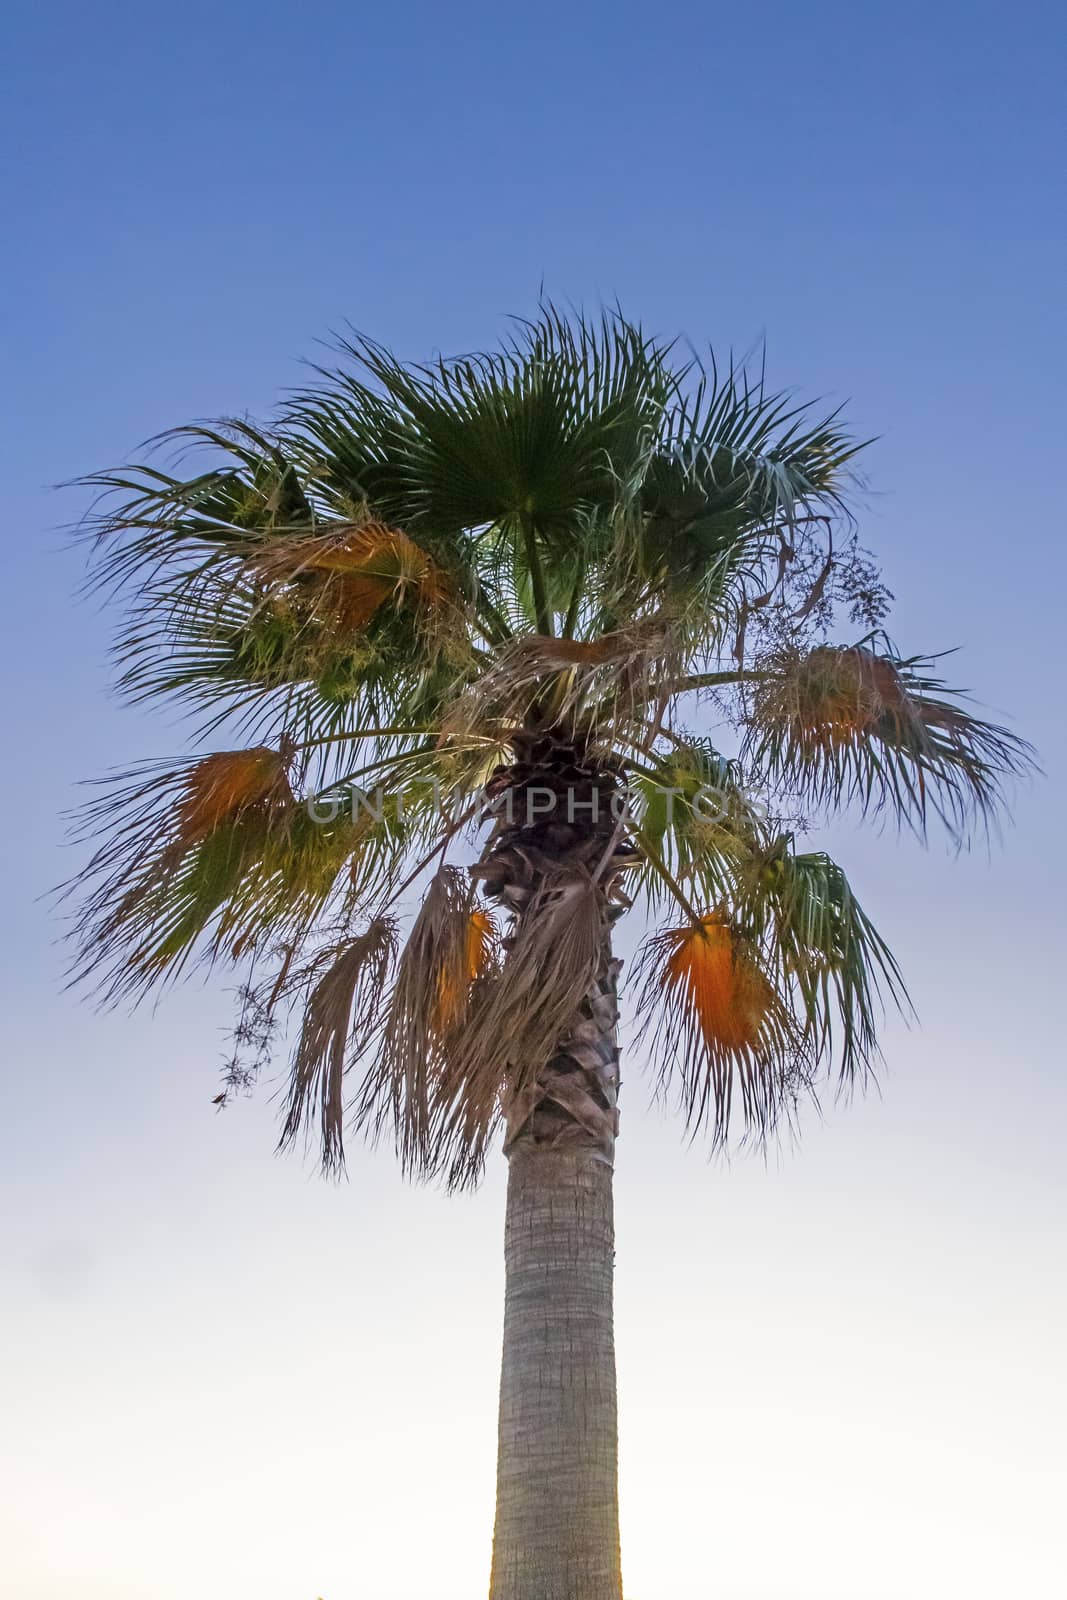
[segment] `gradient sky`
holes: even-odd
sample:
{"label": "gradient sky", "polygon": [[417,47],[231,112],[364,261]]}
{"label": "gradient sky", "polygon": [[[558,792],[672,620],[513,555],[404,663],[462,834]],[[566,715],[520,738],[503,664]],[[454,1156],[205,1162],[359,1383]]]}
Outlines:
{"label": "gradient sky", "polygon": [[81,776],[179,748],[180,729],[106,699],[106,618],[72,598],[80,567],[55,532],[85,501],[46,486],[122,458],[150,433],[192,417],[266,409],[345,318],[414,357],[489,344],[546,289],[591,307],[615,296],[653,329],[744,350],[765,336],[772,380],[848,401],[857,430],[875,435],[864,529],[899,599],[890,626],[905,650],[963,646],[950,672],[1039,745],[1049,779],[1021,792],[1005,848],[963,856],[840,825],[832,843],[903,960],[923,1026],[888,1025],[883,1096],[834,1107],[780,1158],[713,1168],[654,1110],[638,1058],[628,1062],[618,1173],[618,1302],[624,1555],[628,1600],[1050,1600],[1061,1593],[1065,1398],[1063,960],[1063,193],[1063,10],[1047,4],[457,5],[18,5],[6,29],[6,455],[4,880],[9,894],[0,939],[4,1125],[0,1593],[8,1600],[462,1600],[486,1592],[502,1298],[500,1171],[471,1199],[404,1188],[386,1153],[355,1158],[345,1187],[272,1153],[276,1114],[268,1090],[221,1117],[211,1111],[229,1009],[224,980],[182,990],[133,1018],[97,1014],[62,991],[55,925],[38,896],[69,869],[57,816]]}

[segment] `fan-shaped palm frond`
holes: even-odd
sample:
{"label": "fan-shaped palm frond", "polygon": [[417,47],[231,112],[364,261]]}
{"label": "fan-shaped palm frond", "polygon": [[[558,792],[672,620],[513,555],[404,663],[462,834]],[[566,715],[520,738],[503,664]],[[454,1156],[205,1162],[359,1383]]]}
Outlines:
{"label": "fan-shaped palm frond", "polygon": [[671,875],[701,905],[715,905],[734,900],[738,875],[746,863],[758,856],[766,841],[767,828],[761,805],[746,789],[739,764],[725,758],[707,740],[678,738],[670,740],[670,749],[632,778],[635,801],[635,835],[644,859],[638,869],[639,881],[654,906],[672,893],[660,869],[665,866]]}
{"label": "fan-shaped palm frond", "polygon": [[972,819],[988,824],[1001,806],[1004,780],[1029,770],[1034,758],[1031,746],[1007,730],[973,717],[957,699],[945,700],[946,685],[922,672],[924,657],[903,659],[890,652],[874,652],[865,642],[848,648],[821,643],[806,651],[792,646],[765,662],[750,696],[743,760],[772,782],[798,789],[816,805],[826,808],[855,800],[865,809],[887,813],[923,831],[931,810],[955,836],[963,836]]}

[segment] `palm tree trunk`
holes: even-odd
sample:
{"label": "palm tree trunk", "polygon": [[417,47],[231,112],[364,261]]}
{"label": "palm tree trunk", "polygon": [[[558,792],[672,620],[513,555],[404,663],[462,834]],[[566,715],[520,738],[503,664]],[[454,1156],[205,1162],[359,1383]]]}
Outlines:
{"label": "palm tree trunk", "polygon": [[507,1107],[509,1176],[505,1233],[506,1290],[498,1439],[497,1505],[490,1600],[622,1600],[617,1492],[617,1414],[613,1319],[614,1224],[612,1190],[618,1080],[616,963],[606,929],[601,970],[572,1028],[539,1078],[536,1104]]}
{"label": "palm tree trunk", "polygon": [[[582,742],[550,729],[513,736],[517,763],[499,774],[500,816],[476,875],[516,919],[535,914],[537,889],[548,869],[595,875],[601,893],[602,937],[598,973],[570,1025],[532,1084],[520,1074],[503,1099],[509,1172],[505,1237],[506,1292],[498,1438],[497,1501],[490,1600],[622,1600],[617,1484],[617,1412],[613,1322],[614,1227],[612,1190],[619,1079],[616,1035],[618,962],[612,957],[610,929],[624,902],[618,882],[634,858],[620,834],[611,802],[621,786],[618,770],[590,756]],[[538,821],[525,801],[526,792],[556,795],[556,805]]]}
{"label": "palm tree trunk", "polygon": [[543,1146],[524,1138],[510,1152],[505,1240],[506,1290],[498,1445],[497,1504],[490,1600],[622,1600],[617,1493],[617,1416],[613,1321],[613,1169],[603,1153],[590,1147]]}

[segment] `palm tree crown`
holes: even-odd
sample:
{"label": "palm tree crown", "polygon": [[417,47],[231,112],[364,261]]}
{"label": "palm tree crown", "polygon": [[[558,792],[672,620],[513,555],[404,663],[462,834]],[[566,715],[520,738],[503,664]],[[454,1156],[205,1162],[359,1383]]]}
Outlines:
{"label": "palm tree crown", "polygon": [[[824,1074],[862,1081],[875,1060],[880,999],[907,1003],[896,963],[832,859],[796,846],[807,817],[850,804],[923,830],[935,816],[959,839],[995,816],[1005,778],[1030,764],[1019,738],[976,718],[935,678],[929,659],[899,656],[883,630],[889,596],[854,530],[847,503],[859,446],[840,421],[771,391],[741,370],[687,359],[614,313],[592,321],[546,308],[492,353],[411,366],[359,336],[264,428],[241,420],[177,430],[180,442],[207,452],[196,474],[146,464],[96,475],[96,576],[127,598],[117,645],[121,688],[132,701],[178,700],[192,712],[198,745],[187,759],[126,772],[85,809],[85,826],[103,836],[78,886],[78,968],[110,998],[137,997],[200,957],[242,964],[246,974],[229,1083],[237,1088],[265,1061],[291,1007],[299,1015],[283,1138],[315,1128],[328,1165],[342,1161],[344,1128],[392,1134],[408,1171],[471,1181],[501,1120],[510,1139],[535,1116],[589,1135],[615,1114],[611,1071],[596,1053],[597,1006],[610,1021],[617,964],[605,958],[604,931],[639,898],[662,920],[638,959],[636,995],[665,1085],[714,1140],[767,1133]],[[585,1077],[549,1067],[574,1016]],[[464,835],[482,852],[470,873],[447,861]],[[404,940],[395,907],[416,888],[422,903]],[[733,755],[697,731],[711,708]]]}

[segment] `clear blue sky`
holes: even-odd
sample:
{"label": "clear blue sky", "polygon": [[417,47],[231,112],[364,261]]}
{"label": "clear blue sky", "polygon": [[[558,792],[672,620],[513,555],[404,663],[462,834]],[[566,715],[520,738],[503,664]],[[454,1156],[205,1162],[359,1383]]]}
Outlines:
{"label": "clear blue sky", "polygon": [[710,1168],[647,1108],[639,1061],[629,1069],[618,1186],[624,1553],[634,1599],[795,1600],[1044,1600],[1056,1593],[1064,1396],[1062,968],[1064,257],[1063,11],[1050,4],[364,6],[17,4],[5,28],[5,538],[4,921],[0,936],[4,1125],[3,1363],[9,1455],[0,1507],[9,1600],[470,1599],[487,1579],[500,1310],[500,1175],[472,1202],[404,1190],[384,1153],[359,1163],[340,1190],[273,1156],[269,1097],[219,1118],[210,1112],[228,1006],[222,983],[182,992],[132,1020],[95,1014],[60,992],[61,959],[40,893],[66,872],[57,816],[79,777],[178,746],[179,730],[106,700],[106,619],[71,601],[79,566],[54,533],[85,501],[46,486],[123,457],[148,435],[187,418],[266,409],[346,318],[413,357],[487,344],[545,289],[589,306],[615,297],[653,329],[744,350],[765,336],[773,381],[848,401],[857,429],[875,435],[864,529],[898,597],[891,627],[906,650],[962,646],[953,674],[1040,746],[1050,780],[1022,793],[1004,851],[960,858],[841,826],[833,842],[900,953],[924,1026],[888,1029],[885,1096],[827,1114],[780,1164]]}

